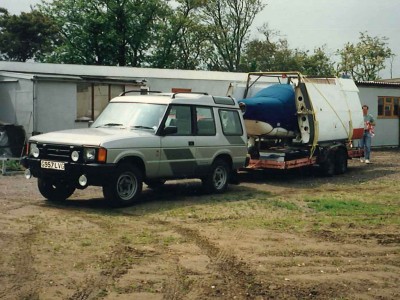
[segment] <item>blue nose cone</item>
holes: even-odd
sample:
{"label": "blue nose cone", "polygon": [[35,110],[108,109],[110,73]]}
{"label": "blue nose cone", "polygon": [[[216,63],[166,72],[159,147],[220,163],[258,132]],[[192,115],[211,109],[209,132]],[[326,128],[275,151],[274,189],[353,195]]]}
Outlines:
{"label": "blue nose cone", "polygon": [[244,116],[243,114],[244,119],[264,122],[269,124],[273,127],[281,127],[291,131],[295,130],[297,127],[297,122],[295,100],[295,93],[293,87],[288,84],[276,84],[260,90],[254,97],[244,99],[240,101],[246,105],[246,110]]}

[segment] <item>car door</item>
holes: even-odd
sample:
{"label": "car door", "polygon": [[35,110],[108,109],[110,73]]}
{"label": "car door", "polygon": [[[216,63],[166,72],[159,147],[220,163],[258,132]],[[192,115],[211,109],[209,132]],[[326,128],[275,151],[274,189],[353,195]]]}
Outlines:
{"label": "car door", "polygon": [[195,156],[195,138],[193,131],[192,109],[190,105],[171,105],[164,126],[176,126],[178,131],[174,134],[168,135],[161,137],[160,177],[193,177],[194,175],[196,163]]}
{"label": "car door", "polygon": [[195,155],[197,163],[196,164],[196,174],[206,174],[209,168],[212,163],[214,158],[221,147],[222,139],[221,141],[221,136],[217,136],[217,132],[216,128],[215,117],[212,107],[202,106],[198,106],[195,108],[196,138],[196,155]]}

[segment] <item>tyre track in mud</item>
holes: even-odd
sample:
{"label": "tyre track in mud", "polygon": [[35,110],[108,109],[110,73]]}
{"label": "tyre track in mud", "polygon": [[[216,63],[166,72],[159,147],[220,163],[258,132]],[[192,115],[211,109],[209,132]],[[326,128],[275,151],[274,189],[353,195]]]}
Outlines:
{"label": "tyre track in mud", "polygon": [[[222,249],[212,242],[206,237],[201,235],[197,229],[192,229],[166,221],[157,220],[155,222],[161,225],[169,227],[182,236],[191,243],[196,245],[210,258],[210,265],[218,274],[213,273],[212,277],[213,282],[218,282],[218,287],[210,287],[205,291],[204,284],[198,283],[194,286],[192,286],[189,292],[192,296],[194,293],[197,299],[206,299],[210,297],[228,299],[252,299],[263,294],[260,283],[258,283],[255,274],[247,264],[241,260],[228,250]],[[184,299],[188,292],[188,286],[177,286],[183,281],[178,278],[182,275],[182,269],[171,282],[173,282],[172,286],[167,286],[166,289],[165,299]]]}
{"label": "tyre track in mud", "polygon": [[35,225],[26,232],[22,234],[17,243],[18,252],[14,253],[12,257],[14,273],[9,275],[12,279],[13,284],[9,287],[0,292],[0,299],[39,299],[40,285],[38,281],[38,274],[34,266],[34,257],[32,251],[32,246],[40,230],[41,226],[39,225]]}
{"label": "tyre track in mud", "polygon": [[[136,261],[144,257],[151,257],[157,254],[150,251],[144,251],[128,245],[121,241],[115,241],[113,245],[108,253],[100,257],[98,262],[101,269],[96,273],[88,277],[83,281],[76,283],[75,292],[66,299],[71,300],[80,300],[101,299],[106,297],[115,281],[125,275],[134,266]],[[84,213],[78,213],[77,216],[83,220],[96,226],[105,232],[107,232],[110,237],[114,236],[113,227],[108,223]]]}
{"label": "tyre track in mud", "polygon": [[[135,260],[145,257],[150,257],[157,254],[148,251],[144,251],[128,246],[121,242],[117,242],[109,253],[99,258],[99,263],[101,266],[101,271],[97,274],[89,276],[84,280],[75,284],[75,290],[71,296],[66,296],[65,299],[75,300],[96,299],[104,298],[108,292],[108,288],[113,284],[115,280],[126,274],[133,266]],[[38,278],[38,274],[34,268],[34,258],[31,247],[44,225],[45,224],[34,225],[27,233],[23,233],[17,247],[19,250],[12,259],[14,267],[13,273],[9,275],[12,279],[13,284],[0,291],[0,299],[40,299],[40,283]],[[11,211],[22,209],[28,206],[39,208],[58,208],[56,204],[45,205],[41,203],[39,205],[36,200],[24,201],[19,200],[0,212],[6,215]],[[95,225],[107,232],[112,236],[110,225],[86,215],[84,213],[78,212],[75,216]],[[69,211],[67,208],[61,213],[68,215]]]}
{"label": "tyre track in mud", "polygon": [[103,266],[102,269],[99,273],[88,278],[78,286],[76,290],[68,299],[71,300],[77,300],[96,299],[103,298],[108,293],[108,289],[114,282],[114,281],[127,273],[129,269],[131,269],[134,264],[133,262],[135,259],[139,259],[145,256],[148,257],[153,254],[125,245],[117,244],[108,256],[102,258],[101,262]]}

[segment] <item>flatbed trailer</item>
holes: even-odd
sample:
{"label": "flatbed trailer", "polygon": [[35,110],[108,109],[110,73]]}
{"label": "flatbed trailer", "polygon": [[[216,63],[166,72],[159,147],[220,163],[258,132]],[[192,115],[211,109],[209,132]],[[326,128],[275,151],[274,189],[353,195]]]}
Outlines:
{"label": "flatbed trailer", "polygon": [[362,138],[364,131],[364,126],[361,105],[358,93],[358,89],[353,80],[340,78],[309,78],[297,72],[254,72],[249,74],[243,100],[239,101],[244,117],[245,124],[248,135],[248,159],[245,169],[277,169],[284,170],[316,165],[320,167],[322,173],[328,176],[346,173],[349,159],[363,157],[363,150],[353,146],[353,141]]}
{"label": "flatbed trailer", "polygon": [[[246,169],[254,169],[252,170],[261,169],[275,169],[282,170],[298,168],[302,167],[311,166],[318,164],[318,156],[296,157],[291,157],[287,155],[283,152],[260,152],[260,157],[256,159],[249,158]],[[347,152],[348,159],[357,158],[361,158],[363,155],[363,150],[358,148],[353,149],[348,149]]]}

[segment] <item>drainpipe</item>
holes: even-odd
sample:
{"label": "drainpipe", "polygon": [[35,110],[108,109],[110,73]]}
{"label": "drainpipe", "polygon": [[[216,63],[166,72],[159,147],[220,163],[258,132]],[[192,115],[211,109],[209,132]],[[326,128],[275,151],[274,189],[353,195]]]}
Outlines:
{"label": "drainpipe", "polygon": [[38,134],[37,127],[37,117],[36,113],[37,107],[37,77],[34,75],[32,78],[33,85],[32,88],[32,136]]}
{"label": "drainpipe", "polygon": [[94,93],[95,93],[94,83],[91,83],[91,120],[94,121],[94,116],[95,118],[94,113],[95,97]]}

